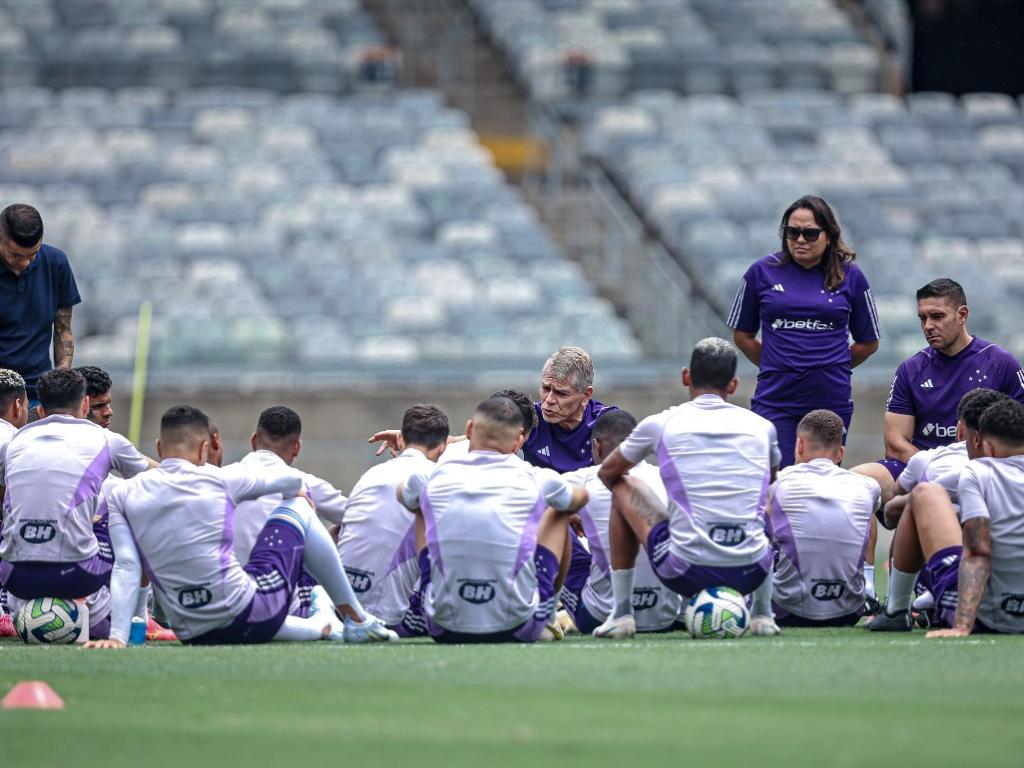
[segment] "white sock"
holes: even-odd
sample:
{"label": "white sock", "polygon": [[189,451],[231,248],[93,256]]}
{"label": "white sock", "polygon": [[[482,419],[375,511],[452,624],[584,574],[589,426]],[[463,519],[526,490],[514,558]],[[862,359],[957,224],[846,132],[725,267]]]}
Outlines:
{"label": "white sock", "polygon": [[917,576],[916,572],[906,573],[893,567],[890,572],[889,583],[889,591],[886,609],[887,613],[891,614],[909,609],[914,593],[914,585]]}
{"label": "white sock", "polygon": [[138,592],[137,602],[134,610],[133,617],[147,618],[148,614],[147,608],[152,588],[151,584],[145,587],[141,587]]}
{"label": "white sock", "polygon": [[866,563],[863,564],[863,572],[865,583],[865,590],[867,597],[876,598],[874,579],[874,565]]}
{"label": "white sock", "polygon": [[610,573],[612,583],[614,606],[611,618],[618,618],[622,616],[633,615],[634,611],[632,602],[635,568],[617,570],[611,568]]}
{"label": "white sock", "polygon": [[753,617],[763,616],[768,617],[773,617],[772,604],[772,599],[774,575],[773,570],[769,571],[762,583],[753,593],[752,600],[752,613]]}
{"label": "white sock", "polygon": [[305,618],[287,615],[284,623],[273,639],[274,641],[293,642],[304,642],[320,640],[324,638],[324,629],[329,626],[322,615]]}

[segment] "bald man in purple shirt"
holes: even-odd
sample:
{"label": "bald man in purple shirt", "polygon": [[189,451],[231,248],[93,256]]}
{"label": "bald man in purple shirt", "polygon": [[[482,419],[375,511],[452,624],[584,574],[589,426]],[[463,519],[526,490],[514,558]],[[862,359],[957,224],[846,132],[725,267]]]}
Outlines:
{"label": "bald man in purple shirt", "polygon": [[886,459],[881,462],[896,478],[914,453],[956,442],[957,404],[966,393],[979,387],[986,387],[1006,394],[1024,404],[1024,372],[1016,358],[998,345],[970,334],[966,326],[969,313],[964,289],[950,278],[938,278],[917,290],[918,314],[928,346],[899,365],[894,376],[886,408],[884,427]]}

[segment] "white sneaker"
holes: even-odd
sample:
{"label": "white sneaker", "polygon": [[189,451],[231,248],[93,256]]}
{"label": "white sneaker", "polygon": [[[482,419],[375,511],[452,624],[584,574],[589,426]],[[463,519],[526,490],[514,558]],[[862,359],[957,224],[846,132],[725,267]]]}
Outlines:
{"label": "white sneaker", "polygon": [[346,615],[344,622],[343,639],[345,643],[356,644],[375,642],[396,642],[399,638],[396,632],[389,629],[378,619],[369,613],[363,622],[357,622]]}
{"label": "white sneaker", "polygon": [[917,612],[935,610],[935,599],[931,592],[926,590],[913,601],[912,606],[913,611]]}
{"label": "white sneaker", "polygon": [[769,616],[756,616],[752,618],[750,626],[750,633],[754,636],[775,636],[781,634],[781,630],[776,623],[773,617]]}
{"label": "white sneaker", "polygon": [[616,639],[627,639],[636,636],[636,625],[634,615],[626,615],[620,617],[607,619],[603,624],[593,630],[592,635],[597,638]]}
{"label": "white sneaker", "polygon": [[573,634],[579,634],[572,617],[566,610],[563,609],[558,611],[556,618],[556,623],[564,635]]}
{"label": "white sneaker", "polygon": [[336,612],[329,596],[322,585],[316,585],[311,589],[309,613],[310,618],[320,616],[328,627],[328,634],[325,639],[337,641],[343,640],[344,624]]}

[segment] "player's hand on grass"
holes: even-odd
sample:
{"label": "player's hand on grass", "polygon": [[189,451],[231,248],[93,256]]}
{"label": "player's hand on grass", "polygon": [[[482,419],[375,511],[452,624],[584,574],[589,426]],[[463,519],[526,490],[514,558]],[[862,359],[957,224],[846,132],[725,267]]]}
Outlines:
{"label": "player's hand on grass", "polygon": [[95,640],[86,642],[83,647],[87,649],[120,649],[126,647],[125,643],[116,639],[103,639],[101,640]]}
{"label": "player's hand on grass", "polygon": [[389,429],[376,432],[368,439],[367,443],[381,442],[374,456],[381,456],[385,450],[390,450],[392,456],[397,456],[404,448],[400,430]]}
{"label": "player's hand on grass", "polygon": [[955,638],[966,637],[970,635],[970,629],[962,628],[954,628],[952,629],[942,629],[929,631],[926,635],[926,639],[947,638]]}

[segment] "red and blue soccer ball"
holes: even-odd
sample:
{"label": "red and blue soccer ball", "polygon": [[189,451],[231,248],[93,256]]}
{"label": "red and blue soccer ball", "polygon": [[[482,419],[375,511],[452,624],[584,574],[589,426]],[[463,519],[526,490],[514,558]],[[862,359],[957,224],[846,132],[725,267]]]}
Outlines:
{"label": "red and blue soccer ball", "polygon": [[732,588],[726,587],[708,587],[689,600],[684,613],[684,621],[692,636],[697,639],[730,638],[738,638],[746,632],[750,622],[750,617],[744,596]]}

